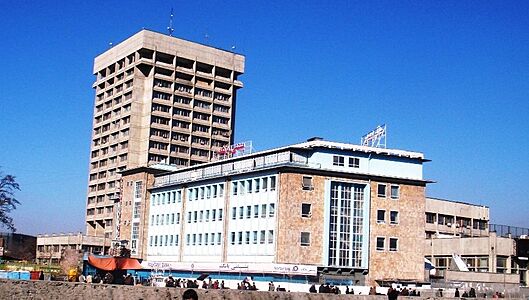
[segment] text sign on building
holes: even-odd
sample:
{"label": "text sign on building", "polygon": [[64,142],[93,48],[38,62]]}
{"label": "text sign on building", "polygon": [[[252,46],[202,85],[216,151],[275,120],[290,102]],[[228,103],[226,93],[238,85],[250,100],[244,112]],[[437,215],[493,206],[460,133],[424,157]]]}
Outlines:
{"label": "text sign on building", "polygon": [[362,137],[361,141],[361,145],[363,146],[374,147],[381,147],[386,148],[386,125],[384,124],[379,126],[378,126],[373,130]]}

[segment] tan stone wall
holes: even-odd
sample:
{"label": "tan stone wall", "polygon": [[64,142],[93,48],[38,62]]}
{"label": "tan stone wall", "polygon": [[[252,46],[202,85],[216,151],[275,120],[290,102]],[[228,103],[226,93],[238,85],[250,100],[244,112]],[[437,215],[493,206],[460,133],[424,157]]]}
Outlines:
{"label": "tan stone wall", "polygon": [[[322,264],[322,258],[324,238],[323,233],[324,227],[322,226],[324,218],[324,184],[325,178],[320,176],[311,176],[313,179],[313,190],[302,190],[302,174],[292,173],[284,173],[280,175],[279,184],[279,194],[277,208],[278,227],[276,239],[277,243],[276,263]],[[301,203],[308,203],[312,204],[312,215],[309,219],[301,217]],[[310,240],[310,246],[300,246],[300,237],[302,231],[311,233]]]}
{"label": "tan stone wall", "polygon": [[[142,193],[140,221],[139,246],[137,255],[133,255],[133,257],[144,259],[146,258],[147,248],[148,226],[148,220],[150,204],[150,192],[147,190],[154,184],[154,175],[144,172],[141,172],[127,175],[122,178],[123,181],[121,213],[121,218],[120,239],[130,241],[132,226],[132,216],[134,204],[134,186],[136,181],[143,181],[143,189]],[[129,241],[129,248],[131,246]]]}
{"label": "tan stone wall", "polygon": [[[368,282],[374,285],[374,280],[385,279],[399,279],[424,280],[424,226],[425,204],[425,188],[422,186],[416,186],[400,184],[400,196],[398,200],[390,199],[390,183],[382,182],[387,184],[387,198],[381,198],[377,196],[377,188],[378,182],[371,182],[371,189],[370,234],[370,254]],[[385,251],[376,251],[376,237],[386,237]],[[377,209],[386,209],[386,222],[383,224],[377,224]],[[389,251],[389,237],[398,238],[398,251],[393,252]],[[396,225],[390,225],[390,210],[398,211],[399,217],[399,223]]]}

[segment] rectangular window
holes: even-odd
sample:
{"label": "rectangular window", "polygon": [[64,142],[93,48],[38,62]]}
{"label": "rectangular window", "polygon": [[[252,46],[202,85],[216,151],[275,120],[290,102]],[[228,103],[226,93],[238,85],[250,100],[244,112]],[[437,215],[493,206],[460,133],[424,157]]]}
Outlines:
{"label": "rectangular window", "polygon": [[235,220],[236,218],[236,212],[237,208],[236,207],[232,207],[232,220]]}
{"label": "rectangular window", "polygon": [[265,230],[261,230],[260,235],[260,244],[265,244],[265,235],[266,231]]}
{"label": "rectangular window", "polygon": [[250,244],[250,231],[246,231],[245,234],[245,244]]}
{"label": "rectangular window", "polygon": [[389,251],[398,251],[398,239],[396,238],[390,238],[389,241]]}
{"label": "rectangular window", "polygon": [[221,232],[217,233],[217,245],[221,245],[221,233],[219,233]]}
{"label": "rectangular window", "polygon": [[436,222],[436,214],[432,213],[428,213],[427,211],[426,216],[426,223],[433,224]]}
{"label": "rectangular window", "polygon": [[260,179],[254,179],[255,193],[258,193],[260,190]]}
{"label": "rectangular window", "polygon": [[198,234],[198,245],[202,245],[202,234]]}
{"label": "rectangular window", "polygon": [[376,240],[376,250],[379,251],[384,251],[385,249],[385,238],[383,237],[377,237]]}
{"label": "rectangular window", "polygon": [[259,205],[254,205],[254,218],[258,218],[259,216]]}
{"label": "rectangular window", "polygon": [[253,192],[252,181],[251,179],[247,181],[247,191],[248,193],[252,193]]}
{"label": "rectangular window", "polygon": [[193,214],[193,222],[196,223],[198,218],[197,219],[198,213],[198,211],[194,211]]}
{"label": "rectangular window", "polygon": [[149,246],[152,247],[153,245],[153,236],[150,236],[149,241]]}
{"label": "rectangular window", "polygon": [[241,206],[239,208],[239,219],[243,219],[244,217],[244,208],[245,207]]}
{"label": "rectangular window", "polygon": [[199,222],[203,222],[204,212],[203,210],[200,210],[199,215]]}
{"label": "rectangular window", "polygon": [[190,244],[190,234],[187,234],[186,237],[186,245],[189,246]]}
{"label": "rectangular window", "polygon": [[206,210],[205,213],[205,222],[209,222],[210,215],[210,211],[208,210]]}
{"label": "rectangular window", "polygon": [[251,206],[247,206],[246,209],[246,218],[251,218]]}
{"label": "rectangular window", "polygon": [[312,190],[313,188],[313,178],[310,176],[303,176],[302,179],[302,189],[305,190]]}
{"label": "rectangular window", "polygon": [[273,176],[271,177],[270,178],[270,191],[275,191],[276,189],[276,178],[277,177]]}
{"label": "rectangular window", "polygon": [[391,185],[391,198],[394,199],[399,199],[400,193],[400,187],[397,185]]}
{"label": "rectangular window", "polygon": [[301,232],[300,245],[303,246],[310,246],[310,233],[308,232]]}
{"label": "rectangular window", "polygon": [[349,158],[348,166],[352,168],[359,168],[359,158]]}
{"label": "rectangular window", "polygon": [[240,181],[239,184],[240,185],[239,188],[239,192],[241,195],[245,194],[246,189],[245,186],[245,181]]}
{"label": "rectangular window", "polygon": [[390,224],[397,224],[399,223],[398,212],[399,211],[390,211]]}
{"label": "rectangular window", "polygon": [[237,195],[238,193],[238,182],[233,182],[232,185],[232,195]]}
{"label": "rectangular window", "polygon": [[231,245],[235,245],[235,243],[236,233],[235,232],[231,232]]}
{"label": "rectangular window", "polygon": [[224,193],[224,184],[220,184],[219,187],[218,193],[218,197],[223,197]]}
{"label": "rectangular window", "polygon": [[269,217],[274,217],[275,215],[275,205],[274,203],[270,203],[269,206]]}
{"label": "rectangular window", "polygon": [[213,209],[212,212],[212,221],[216,221],[216,209]]}
{"label": "rectangular window", "polygon": [[177,213],[176,216],[176,224],[180,224],[180,213]]}
{"label": "rectangular window", "polygon": [[175,246],[179,246],[179,235],[175,235]]}
{"label": "rectangular window", "polygon": [[223,209],[219,209],[219,215],[218,220],[221,221],[223,220]]}
{"label": "rectangular window", "polygon": [[192,244],[193,246],[196,245],[196,234],[192,234]]}
{"label": "rectangular window", "polygon": [[385,223],[385,210],[377,210],[377,223],[381,224],[384,223]]}
{"label": "rectangular window", "polygon": [[134,191],[135,199],[141,199],[143,187],[143,182],[141,181],[136,181],[135,184],[135,189]]}
{"label": "rectangular window", "polygon": [[240,246],[243,242],[243,232],[238,232],[238,243]]}
{"label": "rectangular window", "polygon": [[258,238],[258,231],[253,231],[253,244],[257,244]]}
{"label": "rectangular window", "polygon": [[261,218],[265,218],[267,215],[267,211],[266,213],[267,208],[267,204],[262,204],[261,207]]}
{"label": "rectangular window", "polygon": [[269,178],[265,177],[261,179],[262,181],[262,189],[263,191],[267,191],[268,187],[268,179]]}
{"label": "rectangular window", "polygon": [[273,244],[274,238],[274,232],[273,230],[269,230],[268,233],[268,244]]}
{"label": "rectangular window", "polygon": [[301,216],[307,218],[311,217],[311,204],[309,203],[302,203],[301,206]]}
{"label": "rectangular window", "polygon": [[380,197],[386,197],[386,185],[384,184],[378,184],[377,189],[377,196]]}
{"label": "rectangular window", "polygon": [[344,161],[345,161],[343,156],[339,156],[335,155],[334,157],[333,155],[333,165],[336,166],[344,166]]}

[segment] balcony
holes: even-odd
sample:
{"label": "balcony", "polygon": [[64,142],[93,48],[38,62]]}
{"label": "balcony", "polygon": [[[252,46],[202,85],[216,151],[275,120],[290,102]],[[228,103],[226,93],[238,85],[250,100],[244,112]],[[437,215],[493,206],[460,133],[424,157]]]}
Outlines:
{"label": "balcony", "polygon": [[233,175],[246,172],[268,169],[268,168],[282,166],[292,166],[318,168],[321,166],[317,165],[309,165],[306,158],[290,151],[285,151],[283,152],[277,153],[264,156],[228,162],[221,164],[210,165],[206,167],[200,167],[190,170],[162,176],[156,178],[155,181],[154,187],[160,187],[213,178]]}

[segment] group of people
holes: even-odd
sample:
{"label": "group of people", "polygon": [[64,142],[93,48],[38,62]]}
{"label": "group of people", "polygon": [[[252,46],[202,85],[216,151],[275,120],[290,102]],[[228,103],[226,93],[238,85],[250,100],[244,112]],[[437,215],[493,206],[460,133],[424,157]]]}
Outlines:
{"label": "group of people", "polygon": [[[312,284],[308,291],[311,293],[324,293],[337,294],[341,294],[339,287],[327,284],[321,284],[317,290],[315,284]],[[346,294],[354,294],[354,291],[351,289],[350,291],[348,287],[346,289]]]}
{"label": "group of people", "polygon": [[81,273],[78,277],[78,281],[82,283],[112,283],[113,279],[113,277],[110,273],[106,273],[110,276],[105,275],[103,279],[102,279],[100,275],[96,273],[97,274],[93,275],[89,274],[85,276],[82,274]]}

